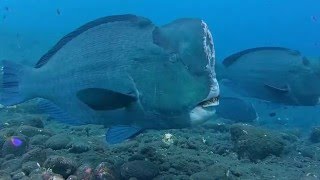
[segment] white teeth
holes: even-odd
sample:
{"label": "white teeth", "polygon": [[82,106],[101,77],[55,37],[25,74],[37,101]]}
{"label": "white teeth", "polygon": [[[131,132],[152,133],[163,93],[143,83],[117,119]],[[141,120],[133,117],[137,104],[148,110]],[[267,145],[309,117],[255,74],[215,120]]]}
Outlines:
{"label": "white teeth", "polygon": [[205,108],[206,107],[210,107],[219,105],[219,101],[218,97],[213,97],[215,98],[212,98],[201,103],[200,104],[201,106]]}

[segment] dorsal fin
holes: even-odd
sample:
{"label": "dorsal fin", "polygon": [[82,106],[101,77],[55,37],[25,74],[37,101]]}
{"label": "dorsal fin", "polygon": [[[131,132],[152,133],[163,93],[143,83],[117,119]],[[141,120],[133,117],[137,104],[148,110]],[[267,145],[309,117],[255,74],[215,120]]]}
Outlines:
{"label": "dorsal fin", "polygon": [[221,63],[226,67],[227,67],[231,65],[244,55],[254,52],[259,51],[267,50],[271,50],[286,51],[291,54],[294,55],[300,56],[301,55],[299,51],[294,50],[286,48],[280,47],[259,47],[257,48],[253,48],[238,52],[238,53],[233,54],[230,56],[224,59],[225,60]]}
{"label": "dorsal fin", "polygon": [[97,19],[87,23],[74,31],[70,33],[65,36],[45,54],[42,56],[35,66],[35,68],[39,68],[41,67],[48,62],[53,55],[57,52],[65,45],[73,39],[84,32],[92,28],[100,25],[103,24],[120,21],[126,21],[137,22],[141,27],[151,24],[151,21],[147,19],[135,15],[127,14],[125,15],[119,15],[109,16]]}

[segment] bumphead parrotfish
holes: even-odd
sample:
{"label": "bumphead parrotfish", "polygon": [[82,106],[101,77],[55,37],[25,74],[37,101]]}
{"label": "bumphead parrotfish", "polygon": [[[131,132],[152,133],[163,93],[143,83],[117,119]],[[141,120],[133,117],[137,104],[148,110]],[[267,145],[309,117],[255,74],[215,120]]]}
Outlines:
{"label": "bumphead parrotfish", "polygon": [[230,87],[240,94],[245,96],[264,100],[266,101],[288,105],[299,106],[313,106],[319,104],[320,94],[320,73],[319,60],[311,59],[306,58],[298,51],[280,47],[260,47],[246,50],[236,53],[226,58],[217,68],[219,81],[224,85]]}
{"label": "bumphead parrotfish", "polygon": [[35,67],[28,67],[8,61],[3,61],[3,90],[0,103],[4,105],[13,105],[38,97],[45,100],[39,105],[41,109],[65,123],[82,124],[102,124],[111,128],[107,131],[106,138],[109,143],[117,143],[129,138],[146,128],[177,128],[186,127],[203,122],[214,116],[215,111],[214,107],[218,104],[219,89],[214,68],[215,62],[215,54],[212,36],[205,22],[199,19],[179,19],[161,27],[156,26],[148,19],[133,15],[116,15],[97,19],[82,26],[64,37],[38,61]]}

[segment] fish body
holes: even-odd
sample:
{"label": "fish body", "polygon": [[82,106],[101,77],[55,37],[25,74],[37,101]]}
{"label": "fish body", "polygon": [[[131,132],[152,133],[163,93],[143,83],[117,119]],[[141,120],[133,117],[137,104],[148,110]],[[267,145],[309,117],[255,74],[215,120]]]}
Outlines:
{"label": "fish body", "polygon": [[309,59],[303,56],[300,52],[286,48],[276,47],[262,47],[260,48],[254,48],[239,52],[227,57],[219,67],[218,74],[221,83],[233,89],[240,94],[249,97],[257,98],[262,100],[289,105],[313,106],[319,104],[320,92],[320,87],[319,80],[320,80],[319,69],[314,68],[318,62]]}
{"label": "fish body", "polygon": [[[40,97],[46,100],[39,107],[64,122],[68,122],[76,124],[102,124],[108,127],[115,125],[128,125],[133,134],[140,129],[133,127],[150,128],[168,128],[187,127],[201,122],[209,118],[207,112],[203,118],[192,120],[192,115],[197,107],[209,112],[214,112],[213,105],[217,105],[217,98],[219,94],[219,87],[215,76],[214,65],[214,51],[212,37],[207,26],[203,21],[196,19],[181,19],[161,27],[157,27],[148,19],[132,15],[117,15],[98,19],[86,24],[62,38],[59,42],[40,59],[34,68],[14,64],[8,61],[3,62],[4,70],[3,88],[4,92],[2,96],[1,103],[5,105],[11,105],[23,102],[29,99]],[[116,128],[116,132],[122,131],[124,127]]]}
{"label": "fish body", "polygon": [[250,102],[242,100],[242,99],[234,97],[221,97],[219,101],[219,106],[216,107],[216,114],[218,117],[231,120],[235,122],[250,123],[258,120],[258,115],[254,107]]}

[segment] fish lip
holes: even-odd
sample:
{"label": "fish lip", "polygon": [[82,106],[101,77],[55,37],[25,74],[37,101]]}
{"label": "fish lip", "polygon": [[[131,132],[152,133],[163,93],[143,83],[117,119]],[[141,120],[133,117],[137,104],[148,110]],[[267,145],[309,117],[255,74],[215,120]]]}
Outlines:
{"label": "fish lip", "polygon": [[198,104],[197,106],[200,106],[204,108],[218,106],[219,104],[219,100],[220,96],[219,95],[217,96],[212,96],[207,98],[199,103]]}

